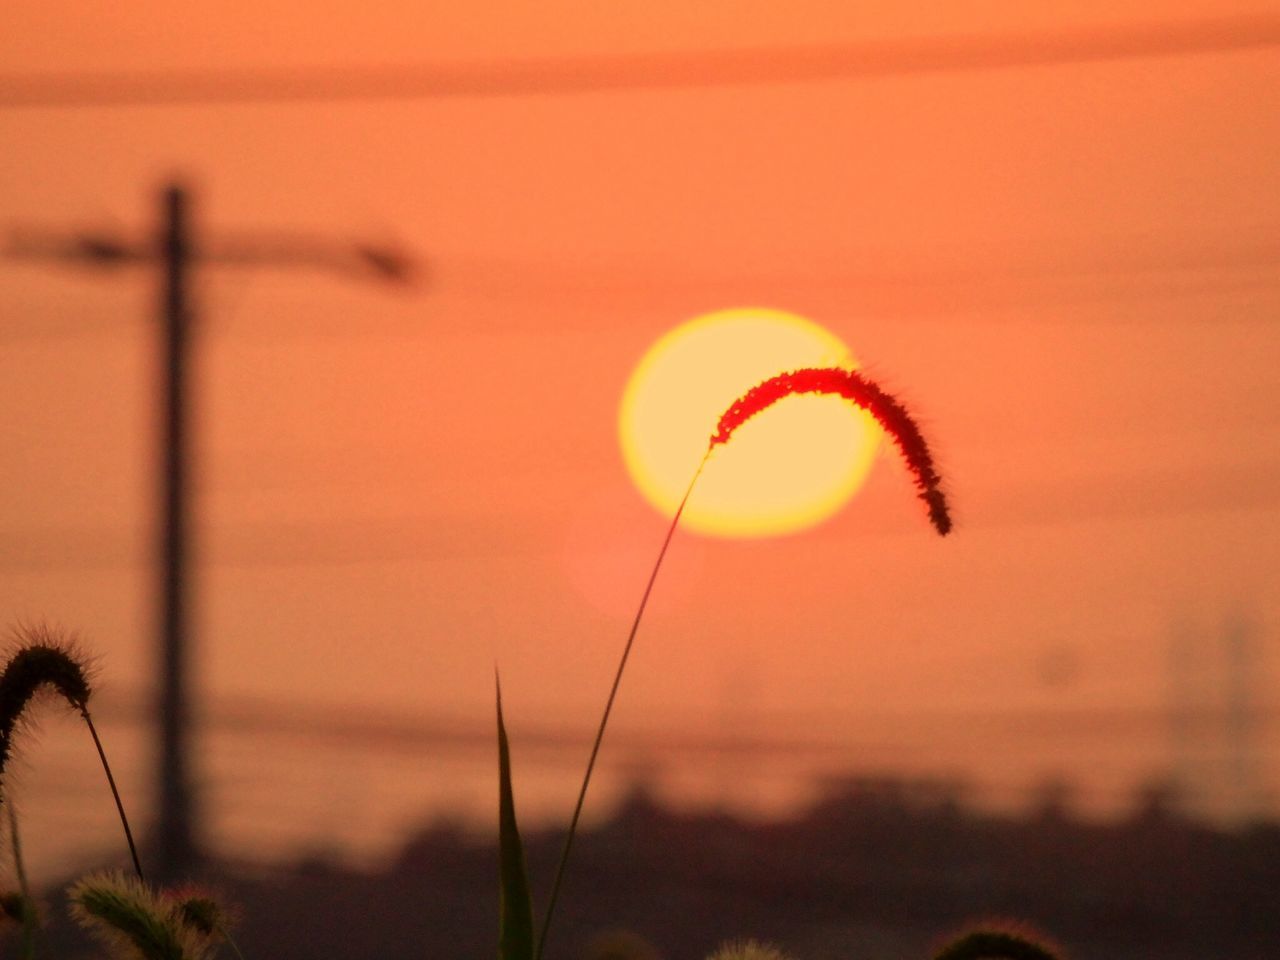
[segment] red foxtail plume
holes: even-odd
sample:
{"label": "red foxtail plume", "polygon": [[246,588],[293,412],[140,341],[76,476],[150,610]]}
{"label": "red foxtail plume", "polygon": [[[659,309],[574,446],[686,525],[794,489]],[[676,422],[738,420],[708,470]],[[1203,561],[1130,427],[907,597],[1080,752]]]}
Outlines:
{"label": "red foxtail plume", "polygon": [[952,523],[939,476],[920,430],[903,405],[872,381],[855,371],[838,368],[805,368],[775,376],[757,385],[733,402],[718,421],[716,433],[711,437],[709,448],[725,443],[742,423],[789,395],[811,393],[839,395],[872,415],[898,446],[913,477],[920,498],[926,505],[930,521],[941,536],[951,531]]}

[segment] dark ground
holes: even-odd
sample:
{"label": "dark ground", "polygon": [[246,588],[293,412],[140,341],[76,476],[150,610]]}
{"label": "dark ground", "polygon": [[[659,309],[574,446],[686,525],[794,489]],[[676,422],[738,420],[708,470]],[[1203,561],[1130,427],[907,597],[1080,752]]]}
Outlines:
{"label": "dark ground", "polygon": [[[1011,819],[977,813],[962,805],[959,792],[946,786],[857,780],[843,785],[806,814],[788,822],[752,825],[724,815],[686,815],[664,810],[638,790],[604,826],[578,839],[547,956],[578,960],[640,956],[605,949],[611,931],[633,931],[666,960],[700,960],[723,940],[750,937],[775,942],[800,960],[864,960],[926,958],[942,937],[979,918],[1016,918],[1048,933],[1075,960],[1280,959],[1280,824],[1268,822],[1228,833],[1178,815],[1156,791],[1140,798],[1133,814],[1120,823],[1101,824],[1077,819],[1052,802],[1029,818]],[[397,862],[380,874],[355,873],[321,860],[250,873],[226,865],[209,868],[210,879],[242,912],[237,939],[248,960],[406,960],[410,958],[488,958],[496,955],[497,864],[494,842],[442,825],[409,839]],[[559,834],[537,833],[525,836],[534,895],[547,893],[561,841]],[[74,949],[64,929],[51,938],[49,956],[96,955]],[[17,939],[0,940],[0,956],[10,956]]]}

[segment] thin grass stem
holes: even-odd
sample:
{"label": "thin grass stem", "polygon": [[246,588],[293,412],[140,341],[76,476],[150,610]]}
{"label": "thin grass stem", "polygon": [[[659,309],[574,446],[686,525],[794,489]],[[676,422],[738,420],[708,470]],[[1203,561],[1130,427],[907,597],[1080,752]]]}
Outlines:
{"label": "thin grass stem", "polygon": [[28,878],[26,873],[16,811],[11,800],[6,806],[10,835],[10,842],[15,872],[22,901],[22,936],[21,955],[24,960],[34,960],[35,954],[37,926],[35,902],[32,897]]}
{"label": "thin grass stem", "polygon": [[82,707],[80,712],[91,734],[112,794],[129,849],[136,875],[139,881],[146,883],[134,839],[121,798],[101,741],[90,715],[86,709]]}
{"label": "thin grass stem", "polygon": [[222,937],[224,941],[234,954],[237,960],[247,960],[236,942],[225,925],[219,923],[217,931]]}
{"label": "thin grass stem", "polygon": [[534,959],[541,960],[551,922],[588,789],[603,737],[635,638],[659,571],[687,502],[712,450],[708,447],[677,508],[649,577],[628,635],[595,737],[586,770],[576,802],[555,876]]}

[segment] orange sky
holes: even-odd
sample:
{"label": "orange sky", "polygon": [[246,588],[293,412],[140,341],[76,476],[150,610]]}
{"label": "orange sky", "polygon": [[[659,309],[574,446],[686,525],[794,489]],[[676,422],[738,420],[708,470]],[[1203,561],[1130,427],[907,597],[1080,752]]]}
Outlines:
{"label": "orange sky", "polygon": [[[492,662],[502,663],[510,724],[549,714],[589,727],[600,706],[627,625],[615,597],[637,596],[664,525],[629,488],[614,434],[616,406],[632,364],[668,328],[707,310],[753,303],[797,311],[829,327],[920,415],[948,478],[959,527],[945,543],[930,534],[898,463],[886,459],[859,500],[817,531],[755,544],[678,539],[640,640],[616,722],[765,723],[784,716],[838,732],[868,712],[958,708],[1065,709],[1165,702],[1167,642],[1176,623],[1190,624],[1212,652],[1231,617],[1253,622],[1271,708],[1280,593],[1279,434],[1280,69],[1274,47],[1252,51],[707,89],[323,103],[0,109],[0,225],[145,230],[163,177],[180,170],[197,186],[201,230],[286,229],[400,242],[428,261],[431,281],[407,292],[303,272],[210,270],[200,276],[198,641],[204,691],[488,717]],[[23,3],[6,7],[0,29],[3,75],[463,62],[1047,33],[1264,13],[1269,5],[1113,2],[1074,6],[1070,20],[1039,5],[781,4],[377,4],[317,18],[313,6],[271,1],[214,5]],[[0,594],[4,619],[46,619],[80,629],[103,655],[104,678],[126,690],[146,681],[150,655],[152,279],[0,262]]]}

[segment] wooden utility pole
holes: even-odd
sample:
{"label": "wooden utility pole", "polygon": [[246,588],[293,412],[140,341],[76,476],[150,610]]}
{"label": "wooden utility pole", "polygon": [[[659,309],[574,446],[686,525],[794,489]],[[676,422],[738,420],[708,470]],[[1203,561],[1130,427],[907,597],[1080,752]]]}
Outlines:
{"label": "wooden utility pole", "polygon": [[300,237],[278,240],[245,237],[208,245],[196,243],[190,189],[172,182],[161,189],[159,221],[152,241],[139,243],[93,234],[19,236],[7,249],[8,256],[112,267],[136,262],[160,266],[160,375],[158,599],[158,693],[155,707],[158,736],[158,758],[151,876],[162,881],[178,879],[200,860],[199,812],[192,772],[190,670],[192,643],[189,621],[190,553],[191,401],[188,379],[195,322],[190,295],[191,277],[197,265],[297,265],[359,273],[386,281],[408,280],[412,264],[401,253],[378,247]]}
{"label": "wooden utility pole", "polygon": [[189,530],[188,516],[189,432],[190,413],[187,380],[191,311],[187,300],[192,253],[189,193],[179,185],[170,185],[163,190],[158,252],[162,270],[161,423],[160,440],[160,533],[159,636],[160,686],[157,708],[159,730],[158,815],[155,839],[161,874],[171,874],[196,861],[198,855],[190,771],[190,701],[188,687],[189,634],[187,605]]}

